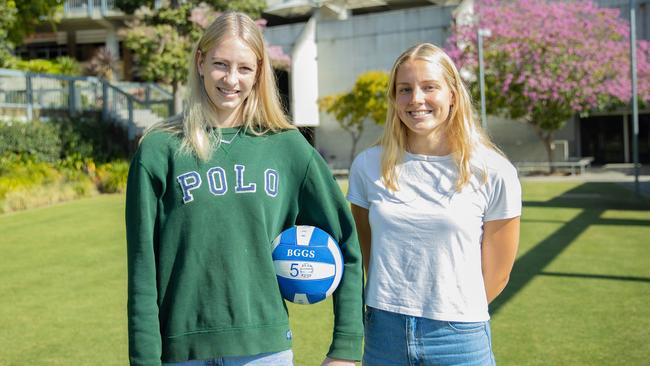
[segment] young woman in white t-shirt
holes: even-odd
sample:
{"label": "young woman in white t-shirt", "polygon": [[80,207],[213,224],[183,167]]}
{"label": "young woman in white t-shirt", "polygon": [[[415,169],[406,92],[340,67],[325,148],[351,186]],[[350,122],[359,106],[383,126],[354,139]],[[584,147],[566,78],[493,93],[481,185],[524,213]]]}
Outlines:
{"label": "young woman in white t-shirt", "polygon": [[491,348],[488,305],[504,288],[508,280],[518,248],[521,207],[521,190],[515,169],[483,133],[473,113],[470,97],[453,62],[443,50],[431,44],[423,43],[406,50],[396,61],[391,72],[388,94],[389,103],[385,130],[378,144],[360,154],[351,167],[348,199],[352,204],[367,273],[365,340],[363,363],[368,366],[399,365],[494,365],[495,361]]}

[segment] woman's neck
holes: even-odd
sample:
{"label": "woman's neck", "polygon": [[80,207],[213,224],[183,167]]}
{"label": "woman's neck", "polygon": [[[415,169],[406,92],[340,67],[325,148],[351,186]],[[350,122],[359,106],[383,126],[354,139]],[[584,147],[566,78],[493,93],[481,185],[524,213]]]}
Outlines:
{"label": "woman's neck", "polygon": [[432,134],[425,136],[415,135],[409,131],[407,138],[407,151],[414,154],[434,156],[444,156],[451,153],[451,149],[447,141],[446,135],[440,134]]}
{"label": "woman's neck", "polygon": [[241,108],[237,108],[236,110],[226,111],[215,111],[216,119],[217,120],[213,122],[213,126],[220,128],[238,127],[244,124],[243,117],[241,112]]}

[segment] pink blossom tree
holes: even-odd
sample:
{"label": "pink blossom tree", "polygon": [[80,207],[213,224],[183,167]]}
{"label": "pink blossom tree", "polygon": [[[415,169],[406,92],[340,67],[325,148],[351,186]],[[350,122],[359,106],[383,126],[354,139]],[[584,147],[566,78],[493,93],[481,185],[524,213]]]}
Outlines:
{"label": "pink blossom tree", "polygon": [[[486,106],[489,113],[502,115],[509,118],[523,120],[532,126],[546,148],[549,161],[553,161],[551,146],[554,134],[576,113],[586,114],[590,111],[612,108],[629,102],[631,95],[629,51],[629,24],[621,18],[619,10],[599,7],[591,1],[515,0],[511,1],[477,0],[474,7],[474,17],[467,23],[458,18],[448,43],[448,51],[465,75],[469,75],[472,91],[476,101],[479,93],[478,81],[477,29],[491,29],[491,36],[484,39],[484,56],[486,91]],[[640,100],[650,100],[650,43],[638,40],[637,47],[638,88]]]}

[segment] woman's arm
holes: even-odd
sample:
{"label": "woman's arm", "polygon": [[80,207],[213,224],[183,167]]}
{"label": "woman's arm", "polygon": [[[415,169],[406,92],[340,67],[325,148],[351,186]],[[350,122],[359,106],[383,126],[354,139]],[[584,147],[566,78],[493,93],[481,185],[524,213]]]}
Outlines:
{"label": "woman's arm", "polygon": [[484,222],[484,230],[482,244],[482,270],[486,294],[488,303],[492,302],[502,291],[508,282],[509,278],[516,256],[519,242],[520,222],[520,217]]}
{"label": "woman's arm", "polygon": [[371,241],[371,229],[369,224],[368,215],[368,209],[358,206],[354,204],[351,204],[351,208],[352,214],[354,218],[358,236],[362,254],[363,262],[364,269],[367,277],[368,272],[369,264]]}
{"label": "woman's arm", "polygon": [[130,167],[127,184],[126,201],[126,221],[128,276],[128,299],[127,303],[128,323],[129,357],[131,366],[161,364],[162,344],[160,331],[157,284],[156,283],[156,264],[154,239],[155,235],[154,231],[156,216],[157,196],[152,177],[136,157]]}
{"label": "woman's arm", "polygon": [[298,198],[299,212],[295,223],[299,225],[310,225],[318,227],[327,232],[337,241],[342,252],[344,269],[341,281],[333,294],[334,324],[334,330],[329,351],[327,355],[330,359],[352,361],[361,360],[362,352],[363,326],[363,264],[354,222],[349,206],[326,163],[316,151],[312,149],[312,157],[303,181]]}

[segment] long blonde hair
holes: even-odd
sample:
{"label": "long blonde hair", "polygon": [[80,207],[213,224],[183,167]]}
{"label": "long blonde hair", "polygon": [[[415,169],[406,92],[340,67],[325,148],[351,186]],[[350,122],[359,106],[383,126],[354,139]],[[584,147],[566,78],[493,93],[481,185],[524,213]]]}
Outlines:
{"label": "long blonde hair", "polygon": [[[422,60],[440,65],[443,71],[443,76],[454,98],[447,121],[442,127],[459,172],[456,184],[456,190],[460,190],[470,181],[472,174],[471,160],[477,146],[482,146],[499,151],[483,131],[473,113],[471,98],[452,60],[441,48],[429,43],[420,43],[408,49],[398,57],[393,66],[391,71],[387,95],[388,103],[385,129],[378,143],[383,148],[381,162],[382,177],[385,185],[389,190],[395,191],[399,189],[397,182],[397,164],[403,161],[404,155],[407,148],[407,128],[401,121],[396,110],[396,78],[399,67],[410,60]],[[485,179],[487,173],[484,168],[483,174]]]}
{"label": "long blonde hair", "polygon": [[218,120],[198,70],[198,62],[199,58],[228,37],[235,36],[245,43],[256,55],[258,62],[256,81],[248,97],[243,102],[241,108],[244,131],[259,135],[269,132],[296,128],[288,121],[281,104],[275,78],[262,33],[254,21],[245,14],[237,12],[225,12],[210,24],[194,47],[189,61],[186,103],[186,107],[181,118],[173,118],[153,126],[147,132],[154,130],[164,130],[181,135],[182,141],[182,150],[194,152],[201,160],[208,160],[215,148],[220,144],[221,129],[213,127],[213,122]]}

